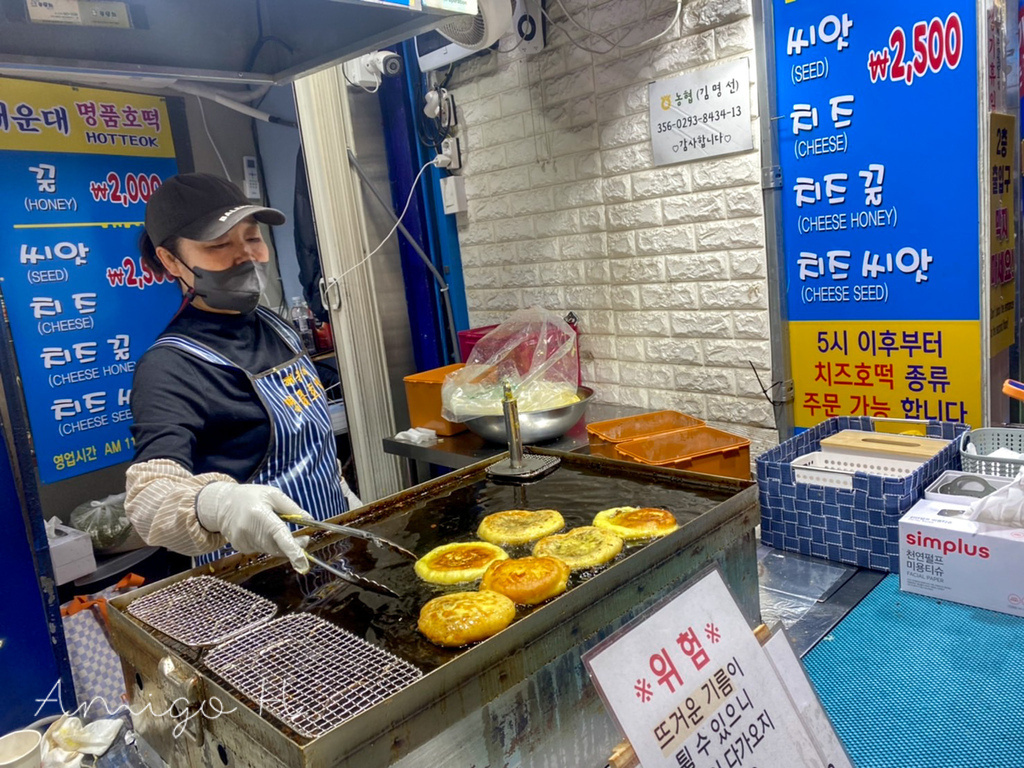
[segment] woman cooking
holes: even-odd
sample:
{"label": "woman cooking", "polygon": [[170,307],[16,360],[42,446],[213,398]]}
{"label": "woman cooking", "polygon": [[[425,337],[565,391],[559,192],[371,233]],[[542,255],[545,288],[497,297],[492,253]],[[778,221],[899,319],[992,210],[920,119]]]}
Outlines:
{"label": "woman cooking", "polygon": [[140,247],[144,263],[155,274],[176,278],[183,292],[182,307],[136,367],[131,398],[136,453],[126,479],[126,514],[145,542],[193,556],[202,564],[235,551],[283,556],[301,573],[308,569],[302,537],[296,540],[279,514],[312,515],[323,521],[347,509],[324,390],[296,332],[276,315],[258,305],[269,255],[259,224],[279,225],[286,220],[280,210],[252,205],[234,185],[213,175],[194,173],[170,177],[148,201]]}

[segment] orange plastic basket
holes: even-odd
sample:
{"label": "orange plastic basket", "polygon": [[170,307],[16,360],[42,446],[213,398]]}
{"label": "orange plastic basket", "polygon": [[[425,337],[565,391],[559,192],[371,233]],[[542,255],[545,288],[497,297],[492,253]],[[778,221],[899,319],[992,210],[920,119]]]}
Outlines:
{"label": "orange plastic basket", "polygon": [[650,465],[686,470],[708,474],[749,480],[751,476],[750,459],[750,443],[748,439],[706,426],[700,426],[664,433],[617,444],[616,449],[620,457]]}
{"label": "orange plastic basket", "polygon": [[665,410],[591,423],[587,425],[591,454],[601,455],[611,458],[621,458],[614,449],[617,444],[657,434],[705,425],[704,420],[676,411]]}
{"label": "orange plastic basket", "polygon": [[462,368],[464,364],[458,363],[418,373],[404,377],[410,422],[411,427],[421,427],[434,430],[440,436],[452,436],[468,429],[464,424],[451,422],[441,416],[441,393],[443,382],[448,374]]}

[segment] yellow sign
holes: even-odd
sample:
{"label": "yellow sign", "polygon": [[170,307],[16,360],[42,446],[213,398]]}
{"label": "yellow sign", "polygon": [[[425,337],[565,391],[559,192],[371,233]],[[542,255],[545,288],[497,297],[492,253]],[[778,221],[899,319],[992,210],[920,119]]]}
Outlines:
{"label": "yellow sign", "polygon": [[1015,339],[1015,240],[1013,188],[1013,170],[1015,166],[1012,155],[1015,144],[1016,128],[1014,115],[991,113],[990,142],[990,206],[991,210],[990,233],[990,355],[994,356],[1012,345]]}
{"label": "yellow sign", "polygon": [[794,419],[797,428],[809,428],[830,417],[843,415],[951,421],[980,425],[982,419],[980,325],[978,321],[908,321],[836,322],[804,321],[789,323],[792,377],[795,384]]}
{"label": "yellow sign", "polygon": [[0,78],[0,150],[15,150],[174,158],[175,152],[165,99],[160,97],[85,88],[70,88],[64,85]]}

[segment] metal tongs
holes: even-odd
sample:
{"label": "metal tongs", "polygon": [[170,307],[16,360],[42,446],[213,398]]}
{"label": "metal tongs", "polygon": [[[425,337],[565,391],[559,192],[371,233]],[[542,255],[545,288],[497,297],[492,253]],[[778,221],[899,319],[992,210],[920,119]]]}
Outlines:
{"label": "metal tongs", "polygon": [[303,552],[311,563],[322,568],[333,575],[343,580],[372,592],[383,595],[396,598],[400,595],[385,585],[355,573],[355,572],[332,565],[311,554],[307,549]]}
{"label": "metal tongs", "polygon": [[[282,520],[306,527],[319,529],[367,540],[396,552],[409,559],[416,560],[416,555],[392,541],[363,530],[342,525],[324,522],[298,515],[279,514]],[[393,597],[400,597],[397,593],[385,585],[358,574],[353,571],[330,564],[311,554],[307,549],[303,552],[311,563],[322,568],[338,578],[377,594]]]}
{"label": "metal tongs", "polygon": [[284,520],[301,526],[320,529],[366,540],[397,553],[408,559],[417,560],[417,556],[397,543],[373,533],[360,529],[338,524],[325,522],[297,515],[281,514],[280,517]]}

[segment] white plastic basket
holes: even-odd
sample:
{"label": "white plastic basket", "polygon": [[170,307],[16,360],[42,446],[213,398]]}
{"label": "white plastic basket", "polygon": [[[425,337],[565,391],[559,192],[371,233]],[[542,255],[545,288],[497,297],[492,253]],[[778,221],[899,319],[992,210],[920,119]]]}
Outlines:
{"label": "white plastic basket", "polygon": [[[1024,461],[1010,458],[990,458],[985,456],[1000,448],[1006,448],[1024,455],[1024,429],[1008,428],[982,428],[964,433],[960,439],[960,452],[963,471],[971,473],[1014,478],[1024,466]],[[969,444],[975,446],[976,454],[968,453],[966,449]]]}
{"label": "white plastic basket", "polygon": [[885,457],[817,451],[793,459],[791,463],[797,482],[847,489],[853,489],[853,475],[857,472],[893,478],[903,478],[908,477],[921,467],[920,462],[902,460]]}

